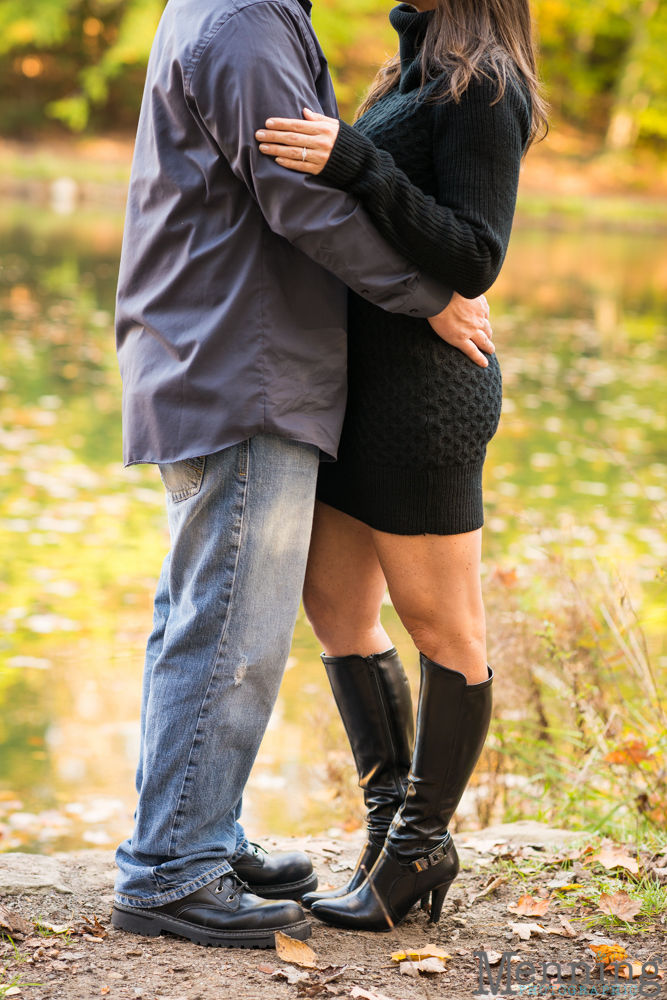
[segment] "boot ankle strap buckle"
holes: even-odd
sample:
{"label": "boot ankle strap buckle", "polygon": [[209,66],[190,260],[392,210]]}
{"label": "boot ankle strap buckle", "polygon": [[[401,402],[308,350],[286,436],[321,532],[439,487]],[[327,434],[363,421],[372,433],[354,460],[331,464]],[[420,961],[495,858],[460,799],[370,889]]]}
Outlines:
{"label": "boot ankle strap buckle", "polygon": [[447,852],[445,844],[438,846],[431,854],[418,859],[411,864],[411,868],[417,873],[425,871],[431,866],[436,865],[446,857]]}

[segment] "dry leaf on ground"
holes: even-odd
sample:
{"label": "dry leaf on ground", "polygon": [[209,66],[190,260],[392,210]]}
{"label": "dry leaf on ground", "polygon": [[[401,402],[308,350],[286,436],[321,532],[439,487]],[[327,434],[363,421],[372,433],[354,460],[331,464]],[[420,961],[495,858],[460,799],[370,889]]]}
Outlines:
{"label": "dry leaf on ground", "polygon": [[317,968],[317,954],[304,942],[291,937],[277,930],[275,936],[275,947],[277,956],[284,961],[298,965],[307,968]]}
{"label": "dry leaf on ground", "polygon": [[490,966],[494,966],[500,963],[503,957],[502,953],[492,950],[487,951],[487,960]]}
{"label": "dry leaf on ground", "polygon": [[621,891],[612,895],[602,894],[599,899],[599,908],[604,912],[627,922],[633,922],[635,917],[641,911],[642,902],[631,899],[626,892]]}
{"label": "dry leaf on ground", "polygon": [[639,866],[637,861],[629,855],[624,847],[619,846],[608,848],[603,848],[591,857],[590,861],[598,861],[605,869],[610,870],[614,868],[621,867],[636,875],[639,873]]}
{"label": "dry leaf on ground", "polygon": [[[644,963],[633,959],[627,959],[628,964],[632,966],[632,979],[641,977]],[[660,979],[664,979],[664,974],[661,970],[656,973],[655,967],[647,963],[647,971],[652,978]],[[618,969],[618,977],[630,979],[629,970],[628,965],[624,965]],[[609,968],[614,968],[610,966]]]}
{"label": "dry leaf on ground", "polygon": [[271,977],[281,978],[285,978],[291,986],[301,981],[309,980],[310,974],[305,971],[299,971],[292,965],[288,965],[273,972]]}
{"label": "dry leaf on ground", "polygon": [[415,961],[402,961],[399,968],[400,974],[418,978],[420,972],[431,973],[443,973],[447,971],[445,963],[441,958],[435,957],[430,957]]}
{"label": "dry leaf on ground", "polygon": [[358,986],[354,986],[351,990],[349,995],[353,998],[360,998],[360,1000],[391,1000],[391,999],[382,994],[378,994],[367,991]]}
{"label": "dry leaf on ground", "polygon": [[0,904],[0,933],[10,934],[10,935],[18,933],[31,935],[33,932],[33,926],[19,914]]}
{"label": "dry leaf on ground", "polygon": [[539,899],[525,893],[516,903],[508,903],[508,910],[520,916],[543,916],[547,911],[549,907],[549,899]]}
{"label": "dry leaf on ground", "polygon": [[450,961],[451,956],[441,948],[435,945],[427,944],[422,947],[405,951],[399,951],[391,954],[391,959],[395,962],[401,962],[407,960],[415,962],[432,957]]}
{"label": "dry leaf on ground", "polygon": [[563,936],[566,936],[572,938],[576,938],[577,934],[571,923],[567,919],[567,918],[562,915],[558,917],[561,924]]}
{"label": "dry leaf on ground", "polygon": [[469,903],[471,904],[495,891],[498,887],[507,881],[506,877],[502,876],[499,876],[492,879],[486,887],[481,891],[476,893],[469,898]]}
{"label": "dry leaf on ground", "polygon": [[7,997],[17,996],[21,994],[20,988],[16,986],[12,986],[4,992],[4,996]]}
{"label": "dry leaf on ground", "polygon": [[85,932],[92,935],[98,939],[103,939],[108,936],[108,932],[99,921],[96,915],[93,914],[93,920],[86,916],[82,917],[83,922],[82,925],[79,929],[80,932]]}
{"label": "dry leaf on ground", "polygon": [[536,923],[509,923],[509,926],[512,931],[518,935],[521,940],[529,940],[532,934],[540,936],[546,933],[545,928]]}
{"label": "dry leaf on ground", "polygon": [[606,964],[621,961],[627,958],[627,951],[622,945],[609,945],[605,944],[595,945],[591,944],[589,948],[595,955],[598,961]]}

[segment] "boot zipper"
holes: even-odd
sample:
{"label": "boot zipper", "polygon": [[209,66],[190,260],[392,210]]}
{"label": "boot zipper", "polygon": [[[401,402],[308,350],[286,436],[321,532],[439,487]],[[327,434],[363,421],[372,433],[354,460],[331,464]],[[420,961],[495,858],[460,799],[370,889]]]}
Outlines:
{"label": "boot zipper", "polygon": [[374,681],[381,709],[385,729],[392,755],[392,766],[391,768],[396,790],[399,794],[402,792],[401,783],[398,777],[397,764],[397,751],[385,704],[382,687],[379,678],[377,665],[374,655],[367,658]]}

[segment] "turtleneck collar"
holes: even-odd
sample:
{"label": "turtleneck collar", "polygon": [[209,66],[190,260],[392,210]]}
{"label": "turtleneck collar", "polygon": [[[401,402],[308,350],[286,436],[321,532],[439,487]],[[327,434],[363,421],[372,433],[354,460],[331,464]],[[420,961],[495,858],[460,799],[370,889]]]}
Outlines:
{"label": "turtleneck collar", "polygon": [[417,88],[421,85],[422,73],[419,55],[426,29],[433,14],[433,10],[425,11],[417,11],[407,3],[401,3],[390,11],[389,18],[392,25],[399,35],[399,47],[401,66],[401,74],[399,90],[402,94]]}

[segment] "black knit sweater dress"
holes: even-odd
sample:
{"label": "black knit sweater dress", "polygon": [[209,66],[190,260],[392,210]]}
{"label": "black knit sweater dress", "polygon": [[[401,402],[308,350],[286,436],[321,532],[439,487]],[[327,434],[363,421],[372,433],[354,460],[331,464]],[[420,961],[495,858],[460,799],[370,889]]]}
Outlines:
{"label": "black knit sweater dress", "polygon": [[[497,102],[497,84],[485,78],[472,81],[459,103],[432,99],[443,80],[432,81],[421,91],[420,43],[432,12],[417,12],[405,3],[390,12],[390,20],[400,37],[401,83],[368,110],[352,128],[341,122],[338,138],[320,180],[359,196],[382,235],[416,265],[465,297],[473,298],[487,290],[500,272],[510,235],[522,154],[530,133],[530,102],[521,85],[509,79],[504,97]],[[498,425],[503,389],[496,355],[487,355],[489,366],[483,369],[437,336],[426,320],[386,312],[350,291],[348,325],[348,402],[337,463],[321,463],[317,492],[318,499],[376,529],[395,534],[454,534],[472,531],[483,525],[482,471],[487,445]]]}

